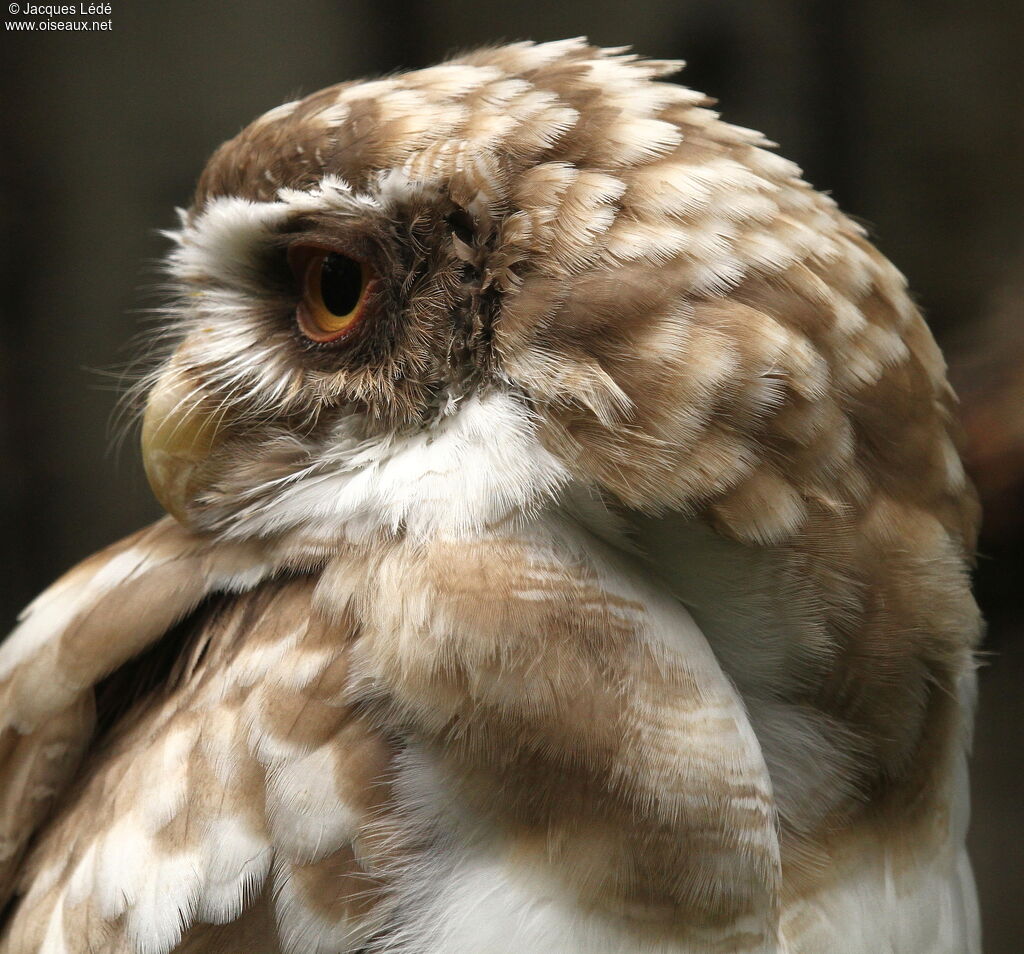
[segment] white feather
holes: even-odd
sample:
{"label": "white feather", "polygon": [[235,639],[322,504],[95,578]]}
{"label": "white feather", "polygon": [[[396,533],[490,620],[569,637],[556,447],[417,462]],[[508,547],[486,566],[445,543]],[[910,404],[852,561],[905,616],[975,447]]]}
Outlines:
{"label": "white feather", "polygon": [[433,535],[470,536],[501,520],[534,513],[570,482],[566,466],[540,444],[526,407],[511,394],[494,392],[466,399],[428,431],[361,442],[353,436],[358,423],[354,418],[340,422],[332,445],[306,470],[281,482],[273,501],[242,512],[228,532],[242,537],[304,526],[310,533],[359,541],[404,530],[415,539]]}

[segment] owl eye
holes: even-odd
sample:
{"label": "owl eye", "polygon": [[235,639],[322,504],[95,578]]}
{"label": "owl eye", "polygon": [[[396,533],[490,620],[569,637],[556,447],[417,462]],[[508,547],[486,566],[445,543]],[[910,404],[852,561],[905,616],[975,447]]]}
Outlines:
{"label": "owl eye", "polygon": [[365,263],[340,253],[319,247],[298,245],[288,250],[288,261],[302,295],[296,310],[296,318],[300,331],[310,340],[321,343],[341,340],[356,327],[363,313],[370,288],[375,276],[372,268]]}

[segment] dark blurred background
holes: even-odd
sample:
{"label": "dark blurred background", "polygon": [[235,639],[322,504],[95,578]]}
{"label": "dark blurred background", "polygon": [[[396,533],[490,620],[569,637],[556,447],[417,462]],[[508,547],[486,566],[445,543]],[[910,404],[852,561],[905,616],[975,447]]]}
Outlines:
{"label": "dark blurred background", "polygon": [[989,954],[1017,954],[1024,946],[1024,785],[1022,777],[1024,625],[1021,602],[1024,481],[1024,4],[1003,0],[822,2],[790,0],[631,0],[523,0],[506,4],[465,0],[247,0],[246,4],[192,0],[134,4],[113,0],[110,33],[3,33],[0,173],[2,320],[0,339],[0,547],[0,632],[26,601],[68,565],[156,516],[132,440],[117,454],[108,431],[122,370],[148,309],[159,302],[154,264],[167,246],[155,229],[174,226],[173,206],[187,204],[195,176],[214,147],[268,107],[343,79],[428,64],[454,51],[503,39],[552,39],[582,34],[603,45],[631,44],[642,53],[688,60],[683,82],[719,98],[726,119],[763,130],[846,210],[868,225],[881,248],[904,270],[946,354],[964,403],[971,469],[987,507],[977,578],[979,598],[989,622],[975,750],[972,843]]}

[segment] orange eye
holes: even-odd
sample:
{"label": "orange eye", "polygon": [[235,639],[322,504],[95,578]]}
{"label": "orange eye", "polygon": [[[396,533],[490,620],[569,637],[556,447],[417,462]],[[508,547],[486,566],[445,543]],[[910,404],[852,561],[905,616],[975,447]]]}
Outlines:
{"label": "orange eye", "polygon": [[372,268],[367,264],[340,253],[313,246],[293,246],[288,253],[288,261],[302,293],[296,312],[297,324],[306,337],[317,342],[332,342],[343,338],[356,327],[362,315],[370,287],[375,277]]}

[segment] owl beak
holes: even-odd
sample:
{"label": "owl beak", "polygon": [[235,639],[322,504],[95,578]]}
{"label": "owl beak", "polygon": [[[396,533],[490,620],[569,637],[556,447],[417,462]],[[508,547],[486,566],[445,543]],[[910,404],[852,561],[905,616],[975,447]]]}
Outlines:
{"label": "owl beak", "polygon": [[149,394],[143,420],[141,441],[145,471],[152,490],[163,507],[183,525],[189,525],[188,508],[200,486],[199,482],[201,465],[207,460],[222,430],[221,416],[211,412],[201,394],[197,395],[195,383],[184,372],[179,361],[173,360]]}

